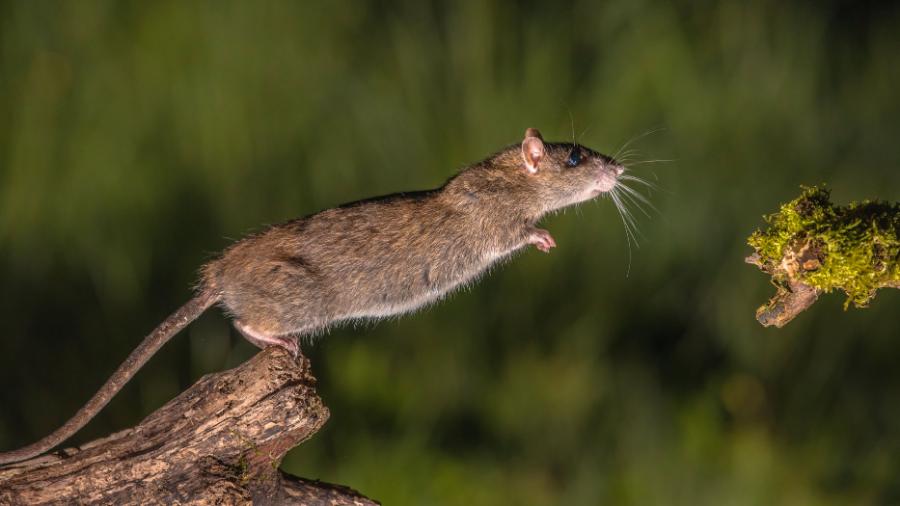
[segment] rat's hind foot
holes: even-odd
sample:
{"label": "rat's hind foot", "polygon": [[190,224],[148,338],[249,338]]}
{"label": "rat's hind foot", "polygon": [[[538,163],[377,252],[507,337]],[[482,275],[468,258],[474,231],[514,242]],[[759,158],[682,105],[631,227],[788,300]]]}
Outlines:
{"label": "rat's hind foot", "polygon": [[529,232],[527,238],[528,244],[534,245],[538,249],[543,252],[547,253],[552,248],[557,246],[553,238],[547,230],[536,228]]}
{"label": "rat's hind foot", "polygon": [[271,346],[279,346],[290,352],[295,358],[299,356],[299,346],[296,338],[287,336],[270,335],[256,330],[238,321],[234,321],[235,328],[250,342],[261,349],[264,349]]}

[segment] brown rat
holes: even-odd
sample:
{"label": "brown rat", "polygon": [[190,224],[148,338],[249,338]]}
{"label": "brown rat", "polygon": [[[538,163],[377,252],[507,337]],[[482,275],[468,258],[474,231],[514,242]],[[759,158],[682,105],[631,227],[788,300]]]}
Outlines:
{"label": "brown rat", "polygon": [[150,333],[94,396],[61,428],[32,445],[0,454],[0,464],[20,461],[44,453],[65,440],[91,420],[137,371],[167,341],[208,308],[217,303],[233,318],[236,328],[252,343],[262,348],[275,344],[298,354],[297,338],[324,332],[334,324],[353,320],[374,319],[407,313],[448,295],[453,289],[472,282],[494,264],[530,244],[547,253],[556,244],[549,233],[535,225],[546,213],[591,199],[614,189],[624,169],[615,160],[578,144],[544,143],[538,130],[528,129],[521,145],[513,145],[459,172],[439,189],[397,194],[351,203],[278,225],[238,241],[202,268],[197,295]]}

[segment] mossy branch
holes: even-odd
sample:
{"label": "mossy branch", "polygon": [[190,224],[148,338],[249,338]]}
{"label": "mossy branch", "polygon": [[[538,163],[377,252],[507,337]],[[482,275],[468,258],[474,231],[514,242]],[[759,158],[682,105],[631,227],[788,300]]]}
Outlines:
{"label": "mossy branch", "polygon": [[848,296],[844,306],[867,307],[880,288],[900,288],[900,205],[877,201],[854,202],[846,206],[831,205],[829,190],[817,187],[805,187],[799,197],[783,205],[778,212],[764,217],[769,226],[766,230],[757,230],[747,240],[756,252],[745,259],[771,276],[778,293],[757,311],[756,318],[765,326],[782,327],[815,302],[820,294],[841,290]]}

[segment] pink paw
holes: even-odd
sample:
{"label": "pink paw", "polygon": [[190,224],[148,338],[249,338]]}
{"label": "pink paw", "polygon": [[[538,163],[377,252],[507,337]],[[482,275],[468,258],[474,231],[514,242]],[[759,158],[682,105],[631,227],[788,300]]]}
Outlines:
{"label": "pink paw", "polygon": [[536,229],[529,235],[529,244],[531,244],[541,251],[546,253],[550,251],[550,249],[556,247],[556,244],[553,238],[547,230],[541,229]]}
{"label": "pink paw", "polygon": [[297,339],[293,337],[277,337],[278,341],[272,344],[276,346],[282,347],[292,354],[293,358],[297,359],[300,353],[298,342]]}
{"label": "pink paw", "polygon": [[240,333],[250,342],[261,349],[264,349],[271,346],[277,346],[286,349],[295,359],[299,356],[300,352],[298,341],[296,337],[289,335],[283,336],[273,335],[255,330],[255,329],[237,320],[233,323]]}

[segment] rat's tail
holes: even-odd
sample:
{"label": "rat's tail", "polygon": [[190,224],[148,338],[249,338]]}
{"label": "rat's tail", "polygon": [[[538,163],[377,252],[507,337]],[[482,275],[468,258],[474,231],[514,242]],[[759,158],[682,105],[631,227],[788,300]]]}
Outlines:
{"label": "rat's tail", "polygon": [[67,439],[89,422],[157,351],[176,334],[207,309],[218,301],[218,295],[211,290],[204,289],[165,320],[145,338],[86,404],[60,428],[35,443],[16,450],[0,453],[0,465],[20,461],[37,456],[48,451]]}

